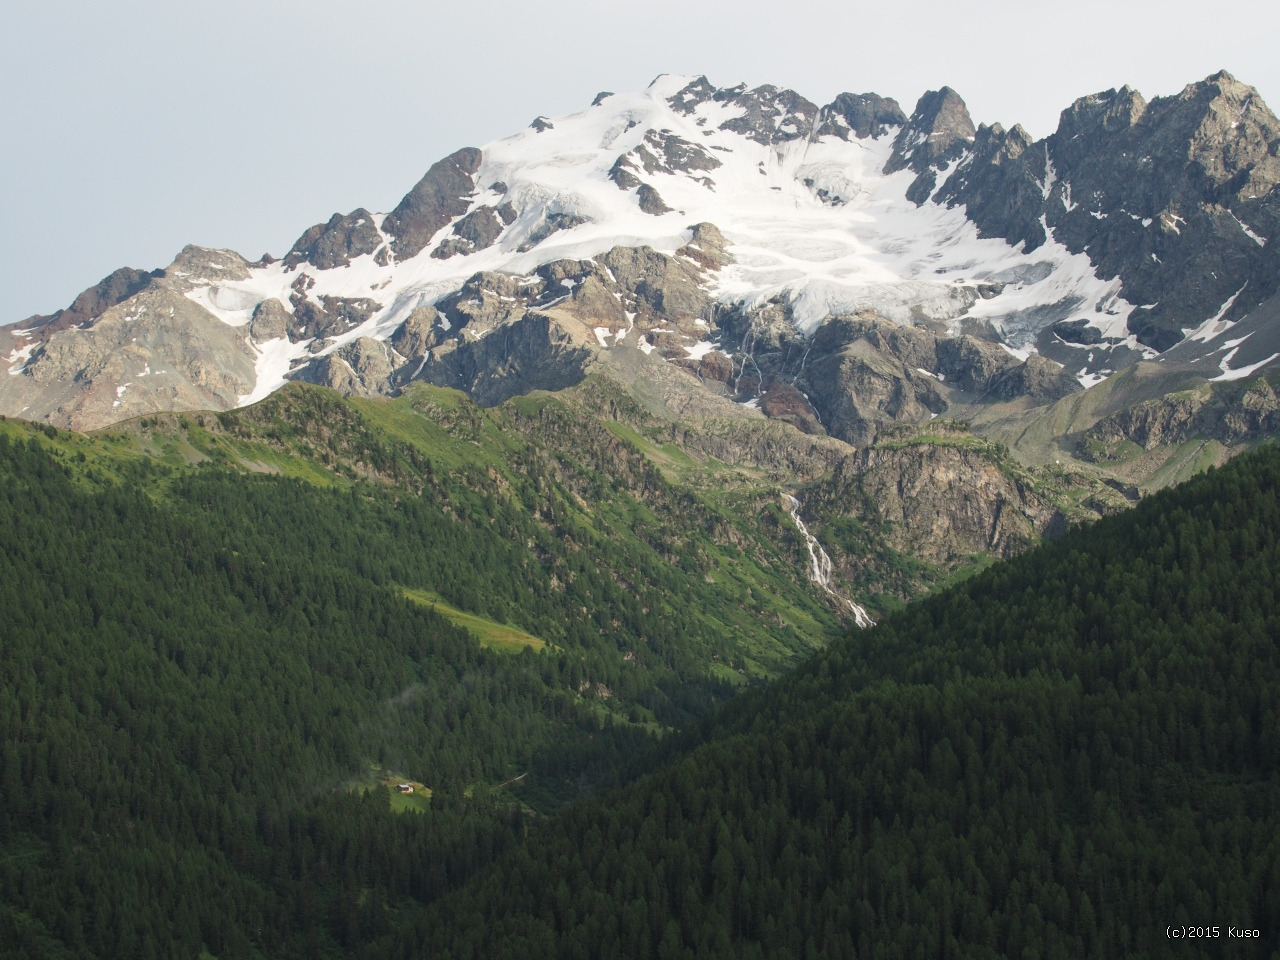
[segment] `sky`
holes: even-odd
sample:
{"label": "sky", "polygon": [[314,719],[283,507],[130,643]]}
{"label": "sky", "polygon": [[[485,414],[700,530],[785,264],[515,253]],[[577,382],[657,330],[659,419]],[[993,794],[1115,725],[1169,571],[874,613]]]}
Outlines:
{"label": "sky", "polygon": [[1060,111],[1078,97],[1128,83],[1151,99],[1226,68],[1280,111],[1279,4],[1249,0],[1218,9],[1185,2],[982,0],[867,5],[847,2],[720,0],[610,4],[564,0],[540,3],[373,0],[207,0],[200,4],[128,0],[8,0],[0,49],[0,325],[55,311],[117,267],[163,268],[185,244],[232,248],[254,260],[266,251],[280,257],[309,225],[358,207],[389,211],[435,160],[462,146],[477,146],[521,130],[537,115],[555,116],[585,108],[597,92],[643,89],[658,73],[705,74],[716,86],[771,84],[794,89],[821,106],[843,91],[894,96],[908,112],[922,92],[948,84],[964,97],[976,122],[1022,123],[1036,138],[1053,132]]}

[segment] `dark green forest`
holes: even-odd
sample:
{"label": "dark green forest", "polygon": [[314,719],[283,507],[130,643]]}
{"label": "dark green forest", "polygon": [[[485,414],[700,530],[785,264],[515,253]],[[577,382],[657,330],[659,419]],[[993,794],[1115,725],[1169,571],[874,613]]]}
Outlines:
{"label": "dark green forest", "polygon": [[[525,817],[510,800],[463,795],[538,762],[544,777],[587,777],[619,766],[619,754],[645,738],[639,727],[602,722],[573,693],[581,658],[491,654],[441,616],[405,600],[389,584],[410,583],[469,554],[482,574],[503,569],[461,524],[433,525],[406,504],[352,490],[328,493],[298,482],[209,470],[173,479],[161,504],[147,496],[145,483],[105,483],[87,492],[39,445],[1,439],[0,606],[4,613],[0,726],[4,738],[0,817],[0,942],[11,956],[235,956],[334,953],[387,924],[391,904],[405,896],[428,901],[524,830]],[[386,796],[348,788],[366,777],[372,763],[430,782],[434,792],[429,813],[393,816]]]}
{"label": "dark green forest", "polygon": [[[772,631],[794,655],[827,638],[778,629],[711,582],[715,544],[699,531],[708,509],[666,484],[635,454],[613,458],[636,470],[649,495],[643,505],[591,465],[614,444],[601,427],[569,470],[541,449],[516,450],[505,473],[474,462],[448,463],[409,444],[393,444],[326,392],[305,390],[272,403],[322,405],[299,422],[324,425],[324,445],[280,462],[327,482],[245,472],[234,464],[143,455],[124,437],[89,438],[14,424],[0,434],[0,791],[0,955],[18,957],[339,956],[388,929],[490,860],[545,815],[628,774],[658,740],[727,700],[742,681],[724,668]],[[406,599],[405,589],[423,589],[466,612],[534,634],[548,646],[518,653],[492,651],[429,606]],[[301,433],[267,404],[255,423],[240,411],[216,425],[239,442]],[[432,796],[411,815],[394,814],[381,779],[424,782]],[[798,574],[777,587],[800,606],[827,617]],[[599,486],[594,518],[580,508],[576,488]],[[690,545],[684,563],[670,562],[669,536]]]}
{"label": "dark green forest", "polygon": [[[831,622],[784,551],[757,561],[721,533],[733,516],[663,479],[635,450],[531,403],[518,412],[546,442],[510,447],[494,462],[486,424],[462,410],[448,437],[397,446],[356,414],[305,389],[271,402],[325,407],[304,418],[242,411],[138,445],[12,426],[0,440],[0,957],[948,957],[1275,956],[1280,917],[1280,453],[1270,447],[890,615],[875,630],[843,638],[770,687],[739,689],[751,658],[799,656],[828,642],[795,626]],[[545,640],[543,651],[497,652],[404,590],[427,590],[451,605]],[[428,784],[431,802],[397,813],[381,774]],[[1222,927],[1222,941],[1168,941],[1168,924]],[[238,456],[284,469],[267,476],[214,456],[235,441]],[[1259,930],[1260,938],[1226,942],[1227,927]]]}
{"label": "dark green forest", "polygon": [[[416,922],[411,938],[397,931],[360,955],[383,957],[932,958],[1275,957],[1280,921],[1280,453],[1273,446],[973,578],[842,641],[763,693],[746,694],[701,730],[705,742],[666,767],[546,825]],[[1219,928],[1217,940],[1170,939],[1170,925]]]}

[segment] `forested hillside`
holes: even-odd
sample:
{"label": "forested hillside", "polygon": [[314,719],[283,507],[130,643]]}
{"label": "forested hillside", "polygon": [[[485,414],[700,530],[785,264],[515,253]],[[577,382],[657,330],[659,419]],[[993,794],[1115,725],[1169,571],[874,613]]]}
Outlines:
{"label": "forested hillside", "polygon": [[[705,732],[709,741],[666,768],[550,824],[416,922],[412,935],[392,934],[360,954],[381,957],[777,957],[1274,957],[1280,917],[1280,451],[1270,447],[1012,561],[891,616],[872,633],[852,635],[776,686],[739,699]],[[1169,925],[1219,928],[1217,940],[1170,939]]]}
{"label": "forested hillside", "polygon": [[1271,448],[978,575],[840,641],[771,688],[750,688],[827,646],[836,631],[832,604],[806,580],[806,550],[766,469],[729,469],[624,426],[583,419],[556,397],[531,397],[485,412],[450,391],[421,389],[395,401],[353,401],[300,385],[244,411],[149,419],[94,437],[0,421],[0,957],[579,957],[1218,956],[1218,945],[1164,940],[1169,923],[1259,930],[1230,956],[1271,957],[1280,913],[1280,653],[1280,453]]}
{"label": "forested hillside", "polygon": [[[573,461],[525,438],[502,436],[469,404],[435,413],[453,432],[403,406],[371,408],[379,423],[322,389],[297,388],[243,413],[132,425],[132,432],[89,437],[11,422],[0,425],[0,732],[0,955],[18,957],[339,956],[458,884],[526,830],[529,822],[626,774],[657,737],[701,717],[752,677],[775,671],[832,635],[835,619],[787,552],[747,551],[715,537],[729,522],[717,506],[670,485],[638,453],[600,427],[575,432]],[[384,781],[418,783],[414,801],[388,797]]]}

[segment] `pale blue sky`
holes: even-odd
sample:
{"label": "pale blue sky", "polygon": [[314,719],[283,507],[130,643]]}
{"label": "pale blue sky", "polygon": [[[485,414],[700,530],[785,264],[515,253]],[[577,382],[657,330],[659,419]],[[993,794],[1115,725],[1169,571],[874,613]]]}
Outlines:
{"label": "pale blue sky", "polygon": [[1052,132],[1059,111],[1077,97],[1128,82],[1149,97],[1170,93],[1223,67],[1254,86],[1280,110],[1280,5],[1257,1],[1217,6],[1176,2],[918,2],[866,10],[848,2],[586,2],[441,4],[372,0],[361,5],[331,0],[208,0],[202,4],[125,0],[106,5],[78,0],[8,0],[0,46],[0,203],[5,227],[0,245],[0,325],[54,310],[118,266],[163,267],[185,243],[234,248],[249,257],[283,253],[305,228],[339,210],[389,210],[434,160],[455,149],[508,135],[538,116],[583,108],[597,91],[641,89],[659,72],[705,74],[717,85],[772,83],[793,88],[820,105],[845,90],[895,96],[909,112],[922,91],[948,84],[964,96],[977,122],[1023,123],[1036,137]]}

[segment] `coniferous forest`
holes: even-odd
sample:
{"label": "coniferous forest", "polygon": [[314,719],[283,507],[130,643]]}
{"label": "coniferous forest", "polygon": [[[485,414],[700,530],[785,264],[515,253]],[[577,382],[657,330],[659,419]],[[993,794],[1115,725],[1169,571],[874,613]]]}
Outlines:
{"label": "coniferous forest", "polygon": [[[743,697],[703,729],[704,742],[663,769],[551,823],[418,921],[416,938],[390,937],[369,956],[531,957],[1275,957],[1280,939],[1280,451],[1272,446],[971,579],[894,615],[869,634],[848,637],[770,689]],[[1169,928],[1214,933],[1207,939],[1174,939]]]}
{"label": "coniferous forest", "polygon": [[[521,472],[462,484],[436,464],[362,458],[383,473],[410,470],[411,486],[355,480],[327,485],[208,463],[178,468],[152,457],[78,455],[66,439],[24,428],[0,436],[0,957],[107,957],[1273,957],[1280,928],[1280,451],[1269,447],[888,615],[877,628],[838,639],[774,683],[741,691],[726,663],[744,663],[743,638],[823,621],[798,580],[768,580],[788,606],[787,628],[749,623],[716,592],[713,541],[683,531],[690,561],[662,541],[680,515],[712,528],[706,509],[638,468],[654,511],[650,541],[616,535],[602,506],[594,529],[572,506],[587,480],[624,530],[637,524],[607,473],[574,475],[520,451]],[[483,645],[448,612],[462,610],[541,638],[518,654]],[[429,786],[430,800],[408,807],[382,784],[390,776]],[[788,637],[781,645],[797,660],[828,639]],[[1172,928],[1219,928],[1218,939],[1170,939]]]}

